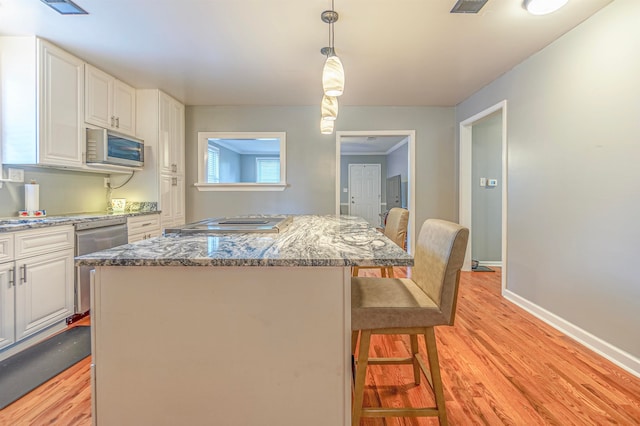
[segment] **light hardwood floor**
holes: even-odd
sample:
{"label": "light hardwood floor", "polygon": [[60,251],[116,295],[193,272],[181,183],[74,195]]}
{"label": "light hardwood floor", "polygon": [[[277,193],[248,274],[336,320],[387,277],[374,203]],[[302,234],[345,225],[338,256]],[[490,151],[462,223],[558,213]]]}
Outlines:
{"label": "light hardwood floor", "polygon": [[[500,297],[500,269],[495,272],[471,272],[462,274],[456,322],[454,327],[440,327],[436,329],[449,421],[453,425],[640,425],[640,380],[597,355]],[[90,412],[89,357],[12,404],[0,412],[0,425],[91,425]],[[419,404],[431,402],[431,396],[424,384],[418,387],[412,384],[411,368],[404,366],[370,366],[364,403],[370,405]],[[372,341],[372,352],[377,356],[407,356],[408,341],[394,336],[376,336]],[[429,419],[394,418],[390,419],[363,419],[362,426],[433,425],[438,421]],[[225,421],[221,418],[208,424],[223,426]],[[376,274],[375,270],[361,271],[361,275]],[[396,268],[396,276],[402,276],[404,270]]]}

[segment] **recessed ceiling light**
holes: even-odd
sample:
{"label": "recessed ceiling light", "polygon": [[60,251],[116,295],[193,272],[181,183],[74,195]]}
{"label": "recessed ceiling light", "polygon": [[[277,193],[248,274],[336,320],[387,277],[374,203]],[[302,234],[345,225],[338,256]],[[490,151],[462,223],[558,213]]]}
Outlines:
{"label": "recessed ceiling light", "polygon": [[66,15],[88,14],[88,12],[83,9],[70,0],[40,0],[61,14]]}
{"label": "recessed ceiling light", "polygon": [[524,0],[524,6],[526,10],[530,13],[534,15],[543,15],[548,14],[554,12],[562,7],[567,4],[568,0]]}

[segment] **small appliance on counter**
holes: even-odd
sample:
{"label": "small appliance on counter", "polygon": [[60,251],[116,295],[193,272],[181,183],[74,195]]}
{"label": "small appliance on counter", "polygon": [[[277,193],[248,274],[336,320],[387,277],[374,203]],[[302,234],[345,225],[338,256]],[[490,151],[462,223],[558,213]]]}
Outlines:
{"label": "small appliance on counter", "polygon": [[46,216],[46,210],[39,210],[39,184],[37,184],[35,180],[31,180],[30,184],[25,184],[25,209],[18,212],[18,217],[39,217]]}

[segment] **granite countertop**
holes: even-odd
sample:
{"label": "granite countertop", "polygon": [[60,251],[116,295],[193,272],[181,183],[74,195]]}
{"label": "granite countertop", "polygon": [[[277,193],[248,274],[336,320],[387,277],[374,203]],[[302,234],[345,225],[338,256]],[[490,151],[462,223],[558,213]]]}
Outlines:
{"label": "granite countertop", "polygon": [[159,211],[131,211],[114,213],[109,212],[76,213],[64,215],[56,215],[40,217],[0,217],[0,233],[62,225],[74,225],[78,223],[88,222],[123,216],[127,217],[159,213]]}
{"label": "granite countertop", "polygon": [[205,234],[188,235],[172,234],[77,257],[76,264],[91,266],[412,266],[414,258],[361,218],[350,216],[320,215],[301,215],[293,217],[293,222],[285,231],[276,234],[244,233],[205,235]]}

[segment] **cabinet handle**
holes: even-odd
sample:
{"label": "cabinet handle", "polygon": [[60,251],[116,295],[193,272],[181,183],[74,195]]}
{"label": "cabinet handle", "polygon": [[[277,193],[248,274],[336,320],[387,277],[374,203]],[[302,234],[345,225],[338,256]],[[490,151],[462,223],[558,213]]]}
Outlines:
{"label": "cabinet handle", "polygon": [[172,164],[171,169],[172,167],[172,172],[177,172],[177,164]]}
{"label": "cabinet handle", "polygon": [[172,186],[177,186],[177,177],[173,177],[172,180]]}
{"label": "cabinet handle", "polygon": [[141,228],[142,227],[150,226],[151,225],[150,221],[149,223],[145,223],[141,224]]}
{"label": "cabinet handle", "polygon": [[23,270],[21,280],[21,282],[27,283],[27,265],[25,264],[20,268]]}
{"label": "cabinet handle", "polygon": [[113,116],[111,116],[111,127],[114,127],[115,123],[114,125],[115,117]]}
{"label": "cabinet handle", "polygon": [[9,288],[13,286],[15,286],[15,280],[16,268],[11,268],[9,271]]}
{"label": "cabinet handle", "polygon": [[116,117],[116,127],[119,128],[119,117]]}

